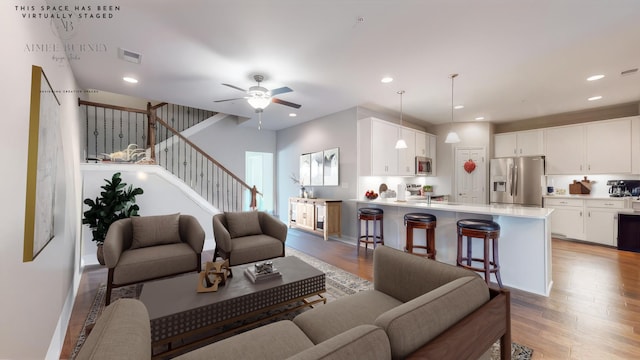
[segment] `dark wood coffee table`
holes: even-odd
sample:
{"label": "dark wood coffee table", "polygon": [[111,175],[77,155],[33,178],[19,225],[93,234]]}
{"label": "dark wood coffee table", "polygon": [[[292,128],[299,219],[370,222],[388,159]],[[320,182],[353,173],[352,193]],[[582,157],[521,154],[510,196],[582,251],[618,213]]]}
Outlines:
{"label": "dark wood coffee table", "polygon": [[[278,316],[326,301],[323,295],[325,291],[325,274],[296,257],[273,258],[274,266],[282,273],[281,277],[253,283],[245,276],[244,270],[254,264],[241,265],[232,267],[233,275],[224,286],[220,286],[216,292],[197,293],[198,274],[192,273],[145,283],[139,299],[146,305],[150,317],[152,344],[155,358],[161,358],[181,353],[188,349],[196,348],[212,341],[211,337],[217,337],[252,326],[257,323],[269,321]],[[253,318],[272,310],[283,308],[278,313],[252,321]],[[218,330],[240,322],[243,324],[222,331]]]}

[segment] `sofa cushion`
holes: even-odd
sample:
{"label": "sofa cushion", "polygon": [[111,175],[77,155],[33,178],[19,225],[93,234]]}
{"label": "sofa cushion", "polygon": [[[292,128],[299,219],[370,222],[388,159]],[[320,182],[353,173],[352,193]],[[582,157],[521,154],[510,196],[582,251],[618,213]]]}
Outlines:
{"label": "sofa cushion", "polygon": [[141,217],[135,216],[131,218],[133,229],[132,242],[131,249],[176,243],[181,242],[179,230],[179,225],[180,213],[170,215],[148,216]]}
{"label": "sofa cushion", "polygon": [[230,257],[230,265],[244,264],[282,256],[284,245],[282,241],[267,235],[253,235],[239,238],[233,239],[232,244],[232,251]]}
{"label": "sofa cushion", "polygon": [[149,315],[143,303],[134,299],[120,299],[105,308],[80,350],[75,359],[79,360],[90,359],[94,360],[127,359],[134,360],[151,358],[151,341]]}
{"label": "sofa cushion", "polygon": [[185,243],[172,244],[141,248],[130,250],[123,252],[114,271],[113,283],[119,285],[143,281],[154,278],[192,271],[196,271],[197,261],[197,255],[189,245]]}
{"label": "sofa cushion", "polygon": [[317,344],[356,326],[367,324],[374,324],[377,317],[387,311],[403,303],[381,292],[373,290],[369,290],[359,292],[355,294],[339,298],[326,304],[305,312],[297,316],[293,320],[295,324],[299,326],[312,341]]}
{"label": "sofa cushion", "polygon": [[225,214],[228,230],[231,237],[232,238],[242,237],[252,235],[259,235],[263,233],[259,223],[258,212],[252,211],[248,211],[246,212],[226,212]]}
{"label": "sofa cushion", "polygon": [[303,351],[287,359],[288,360],[315,360],[319,359],[328,360],[349,360],[356,359],[379,360],[388,360],[391,356],[391,352],[389,342],[385,332],[381,328],[371,325],[360,325],[335,336],[313,347]]}
{"label": "sofa cushion", "polygon": [[297,326],[292,322],[288,320],[281,320],[228,338],[190,352],[176,358],[182,360],[239,359],[237,360],[252,358],[264,360],[278,360],[285,359],[302,351],[314,345]]}
{"label": "sofa cushion", "polygon": [[393,359],[402,359],[416,350],[421,346],[434,338],[478,308],[489,300],[489,291],[485,281],[476,276],[469,276],[454,280],[432,291],[394,308],[382,314],[375,320],[375,324],[385,330],[390,341]]}

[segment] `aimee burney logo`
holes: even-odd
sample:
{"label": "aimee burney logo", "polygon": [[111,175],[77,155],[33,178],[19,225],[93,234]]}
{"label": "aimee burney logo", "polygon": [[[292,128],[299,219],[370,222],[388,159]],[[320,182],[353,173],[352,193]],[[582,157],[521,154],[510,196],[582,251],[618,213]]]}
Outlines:
{"label": "aimee burney logo", "polygon": [[62,40],[62,44],[54,43],[27,43],[24,47],[24,52],[30,52],[51,53],[52,59],[60,65],[66,65],[68,61],[81,60],[82,54],[95,53],[104,53],[108,51],[108,47],[105,43],[84,39],[80,41],[71,41],[82,31],[83,27],[94,22],[109,22],[115,19],[121,10],[121,5],[84,5],[80,4],[74,5],[21,5],[12,5],[17,15],[26,21],[48,21],[54,35]]}

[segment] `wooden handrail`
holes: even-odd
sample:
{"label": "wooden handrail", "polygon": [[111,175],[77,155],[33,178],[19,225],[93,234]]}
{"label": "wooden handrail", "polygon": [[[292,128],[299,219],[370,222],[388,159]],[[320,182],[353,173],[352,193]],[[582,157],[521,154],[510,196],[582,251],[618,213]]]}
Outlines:
{"label": "wooden handrail", "polygon": [[89,106],[100,107],[110,109],[123,111],[128,112],[138,113],[142,114],[149,115],[149,112],[147,110],[143,110],[132,108],[113,105],[99,103],[82,100],[78,97],[78,106],[84,105]]}
{"label": "wooden handrail", "polygon": [[161,118],[156,116],[155,119],[156,122],[161,124],[171,132],[189,145],[204,156],[207,159],[213,163],[231,176],[235,180],[243,186],[249,190],[253,188],[247,184],[241,179],[234,174],[220,163],[214,159],[210,156],[204,151],[192,142],[175,130],[166,122]]}

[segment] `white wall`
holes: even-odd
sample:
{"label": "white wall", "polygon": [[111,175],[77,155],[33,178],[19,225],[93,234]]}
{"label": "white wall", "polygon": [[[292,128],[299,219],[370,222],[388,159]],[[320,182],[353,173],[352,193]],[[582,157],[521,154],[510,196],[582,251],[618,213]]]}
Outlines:
{"label": "white wall", "polygon": [[492,125],[487,122],[470,122],[466,123],[454,123],[453,128],[461,138],[461,142],[456,144],[448,144],[444,143],[447,134],[451,128],[451,124],[443,124],[430,129],[438,138],[436,153],[437,153],[437,176],[434,180],[434,185],[437,193],[450,194],[454,195],[455,187],[455,176],[454,165],[455,149],[458,147],[485,147],[486,153],[486,160],[485,162],[488,185],[489,162],[492,152],[491,144],[492,142]]}
{"label": "white wall", "polygon": [[[74,295],[74,283],[79,280],[78,242],[80,227],[80,179],[78,167],[79,141],[77,97],[81,94],[66,91],[79,89],[67,61],[59,62],[52,58],[53,53],[45,51],[27,51],[27,46],[34,44],[56,44],[61,48],[61,42],[54,34],[49,20],[25,19],[14,8],[14,4],[5,3],[0,13],[0,28],[3,34],[2,45],[4,52],[0,90],[3,113],[0,122],[4,135],[0,147],[3,158],[0,217],[0,285],[3,291],[0,301],[0,359],[28,359],[59,358]],[[58,172],[61,176],[56,213],[60,215],[56,220],[55,236],[33,262],[22,263],[24,233],[28,135],[30,102],[31,70],[32,64],[42,67],[53,87],[62,104],[60,108],[61,136],[63,145]],[[32,1],[28,5],[46,6],[45,1]]]}
{"label": "white wall", "polygon": [[[295,126],[277,132],[277,214],[284,223],[288,220],[288,198],[299,196],[299,186],[290,179],[292,173],[299,175],[299,155],[339,147],[339,186],[321,186],[313,187],[314,195],[319,198],[346,199],[355,199],[357,188],[357,138],[356,127],[357,109],[355,107]],[[344,237],[355,236],[356,231],[355,222],[355,203],[343,202],[342,207],[342,230]]]}
{"label": "white wall", "polygon": [[[194,135],[188,136],[189,140],[196,144],[200,148],[222,164],[223,166],[242,179],[245,179],[245,154],[247,151],[256,152],[267,152],[275,155],[276,151],[276,132],[268,130],[259,130],[256,128],[238,125],[234,117],[230,116],[203,129]],[[268,191],[268,189],[257,189],[260,191]],[[275,193],[275,189],[270,190]]]}
{"label": "white wall", "polygon": [[[140,208],[139,214],[142,216],[161,215],[176,213],[187,214],[196,217],[205,232],[205,250],[212,250],[216,247],[213,239],[212,216],[219,211],[169,172],[159,166],[147,165],[119,164],[81,164],[83,180],[83,198],[96,198],[102,190],[101,186],[105,185],[105,179],[111,179],[114,173],[120,172],[123,182],[143,189],[144,193],[136,197],[136,203]],[[97,264],[96,252],[97,248],[92,239],[91,232],[88,226],[82,225],[83,248],[82,252],[84,266]],[[85,205],[82,210],[87,210]]]}

